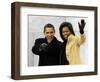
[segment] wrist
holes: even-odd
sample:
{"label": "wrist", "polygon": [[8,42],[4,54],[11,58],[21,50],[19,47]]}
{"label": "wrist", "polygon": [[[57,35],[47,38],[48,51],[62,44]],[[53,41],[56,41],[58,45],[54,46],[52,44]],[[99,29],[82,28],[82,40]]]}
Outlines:
{"label": "wrist", "polygon": [[80,30],[80,34],[84,34],[84,31],[82,30]]}

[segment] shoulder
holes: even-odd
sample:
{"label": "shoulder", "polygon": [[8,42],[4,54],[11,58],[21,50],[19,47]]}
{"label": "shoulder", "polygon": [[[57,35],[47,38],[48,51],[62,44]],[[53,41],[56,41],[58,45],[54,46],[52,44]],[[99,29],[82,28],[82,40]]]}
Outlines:
{"label": "shoulder", "polygon": [[60,44],[62,44],[62,42],[60,41],[57,42]]}
{"label": "shoulder", "polygon": [[76,40],[76,36],[72,35],[71,34],[68,38],[68,41],[72,41]]}
{"label": "shoulder", "polygon": [[75,35],[70,35],[68,38],[68,44],[70,44],[74,45],[72,44],[77,45],[79,43],[79,39],[77,35],[73,36]]}
{"label": "shoulder", "polygon": [[62,42],[56,39],[56,44],[61,45],[62,45]]}
{"label": "shoulder", "polygon": [[36,39],[36,41],[43,40],[45,39],[43,38],[40,38]]}

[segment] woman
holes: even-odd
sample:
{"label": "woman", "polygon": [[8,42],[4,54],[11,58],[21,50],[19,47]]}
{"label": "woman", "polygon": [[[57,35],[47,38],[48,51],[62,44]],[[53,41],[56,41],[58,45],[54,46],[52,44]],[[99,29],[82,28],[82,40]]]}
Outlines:
{"label": "woman", "polygon": [[63,22],[60,26],[59,31],[60,31],[60,35],[62,39],[64,42],[63,41],[64,46],[65,46],[63,50],[66,56],[65,55],[66,59],[67,61],[68,59],[69,64],[81,64],[80,53],[80,45],[84,43],[85,41],[84,29],[85,25],[86,24],[84,20],[81,20],[81,23],[78,23],[80,32],[80,35],[78,36],[75,35],[73,28],[71,23],[67,22]]}

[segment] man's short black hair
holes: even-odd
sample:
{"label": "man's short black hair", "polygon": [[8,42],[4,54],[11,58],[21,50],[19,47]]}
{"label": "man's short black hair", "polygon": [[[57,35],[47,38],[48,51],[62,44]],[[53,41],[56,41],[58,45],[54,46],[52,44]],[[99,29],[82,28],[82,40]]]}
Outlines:
{"label": "man's short black hair", "polygon": [[53,28],[55,32],[55,27],[51,24],[49,23],[44,26],[44,31],[45,33],[45,29],[48,28]]}

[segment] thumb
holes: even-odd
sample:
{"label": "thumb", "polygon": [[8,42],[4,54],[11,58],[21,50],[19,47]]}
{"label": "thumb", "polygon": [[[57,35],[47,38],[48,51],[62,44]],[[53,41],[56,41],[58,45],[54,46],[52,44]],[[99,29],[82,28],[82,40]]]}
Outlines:
{"label": "thumb", "polygon": [[80,23],[78,22],[79,29],[81,27]]}

